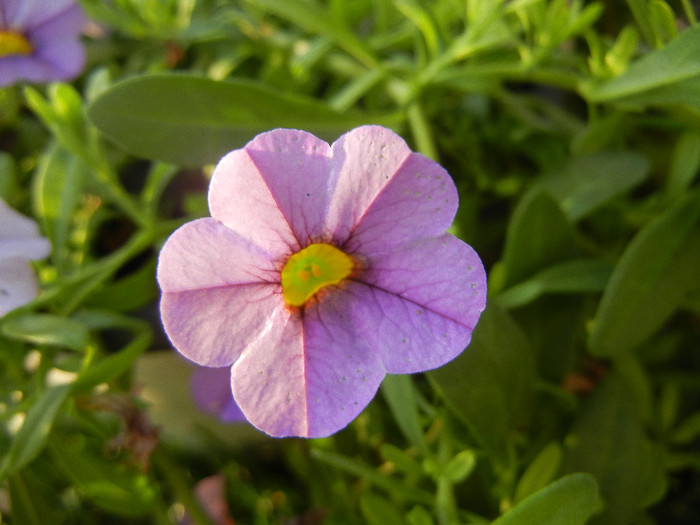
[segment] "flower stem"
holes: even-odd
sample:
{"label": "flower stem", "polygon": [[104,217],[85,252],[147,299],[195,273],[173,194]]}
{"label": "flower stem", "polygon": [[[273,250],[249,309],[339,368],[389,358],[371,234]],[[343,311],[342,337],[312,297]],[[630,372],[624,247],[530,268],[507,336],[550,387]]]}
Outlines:
{"label": "flower stem", "polygon": [[415,101],[408,107],[407,114],[410,127],[416,142],[416,146],[419,151],[428,157],[434,160],[438,160],[439,155],[435,145],[431,129],[419,101]]}

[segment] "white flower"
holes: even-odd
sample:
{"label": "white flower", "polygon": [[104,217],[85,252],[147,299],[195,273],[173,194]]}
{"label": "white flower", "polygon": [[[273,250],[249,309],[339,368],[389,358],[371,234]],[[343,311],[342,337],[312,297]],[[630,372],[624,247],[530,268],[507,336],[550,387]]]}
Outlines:
{"label": "white flower", "polygon": [[29,261],[42,259],[48,256],[51,250],[50,242],[40,235],[38,226],[34,221],[20,214],[8,206],[4,201],[0,198],[0,318],[12,310],[29,302],[36,296],[38,291],[37,280]]}

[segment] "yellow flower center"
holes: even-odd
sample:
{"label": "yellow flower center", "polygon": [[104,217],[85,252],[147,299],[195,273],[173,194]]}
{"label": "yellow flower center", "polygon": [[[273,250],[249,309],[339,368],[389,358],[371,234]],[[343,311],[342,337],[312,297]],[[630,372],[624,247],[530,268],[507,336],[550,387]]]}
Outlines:
{"label": "yellow flower center", "polygon": [[291,306],[301,306],[322,288],[339,283],[349,276],[355,266],[351,257],[332,245],[320,243],[310,245],[291,256],[284,266],[281,273],[281,281],[284,298],[286,303]]}
{"label": "yellow flower center", "polygon": [[0,30],[0,57],[12,55],[28,55],[32,53],[32,48],[31,44],[27,38],[19,32],[3,30]]}

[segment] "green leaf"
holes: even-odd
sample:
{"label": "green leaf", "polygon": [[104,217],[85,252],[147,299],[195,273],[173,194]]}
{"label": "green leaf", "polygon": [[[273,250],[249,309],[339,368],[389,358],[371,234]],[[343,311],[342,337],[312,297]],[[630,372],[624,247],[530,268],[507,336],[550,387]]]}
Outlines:
{"label": "green leaf", "polygon": [[405,520],[408,525],[434,525],[434,521],[429,511],[422,506],[416,504],[406,515],[406,520]]}
{"label": "green leaf", "polygon": [[89,367],[80,371],[74,383],[74,391],[80,391],[88,390],[99,384],[108,382],[129,370],[141,354],[148,349],[153,339],[152,332],[149,324],[144,321],[108,310],[82,310],[75,314],[75,318],[92,330],[123,330],[133,333],[133,339],[117,352],[95,362],[91,362]]}
{"label": "green leaf", "polygon": [[504,308],[516,308],[527,304],[547,293],[558,294],[570,294],[600,292],[604,290],[613,268],[610,264],[604,261],[585,259],[576,259],[546,268],[529,279],[519,283],[498,295],[497,299]]}
{"label": "green leaf", "polygon": [[[662,99],[667,95],[664,91],[672,89],[674,95],[681,96],[683,91],[674,89],[690,81],[697,80],[700,75],[700,24],[688,28],[662,48],[649,53],[630,65],[626,72],[616,78],[583,86],[582,93],[588,101],[594,103],[623,101],[638,104],[646,104],[658,97]],[[665,101],[672,102],[672,98]]]}
{"label": "green leaf", "polygon": [[282,2],[275,0],[255,0],[252,2],[256,8],[263,8],[268,12],[287,20],[295,26],[302,28],[312,34],[318,34],[333,42],[352,56],[369,68],[377,68],[379,63],[368,46],[357,36],[346,27],[343,20],[339,20],[331,16],[327,10],[316,1],[286,0]]}
{"label": "green leaf", "polygon": [[640,511],[660,498],[665,490],[663,454],[649,439],[641,416],[637,397],[623,376],[614,370],[586,400],[573,423],[571,433],[566,439],[567,448],[564,460],[564,470],[568,472],[587,472],[593,475],[599,483],[601,494],[606,503],[603,513],[592,522],[598,525],[616,525],[630,522]]}
{"label": "green leaf", "polygon": [[697,269],[700,258],[700,192],[681,200],[639,231],[627,247],[614,270],[597,311],[588,342],[591,352],[599,356],[612,356],[625,352],[640,344],[655,332],[684,302],[686,295],[700,289],[700,274]]}
{"label": "green leaf", "polygon": [[493,522],[492,525],[584,525],[590,517],[600,509],[600,503],[596,480],[588,474],[578,473],[563,477],[545,488],[530,496]]}
{"label": "green leaf", "polygon": [[667,197],[678,197],[690,187],[700,168],[700,136],[697,132],[691,131],[681,135],[676,143],[672,153],[665,192]]}
{"label": "green leaf", "polygon": [[118,462],[109,461],[80,446],[70,444],[59,438],[52,440],[50,449],[65,473],[72,481],[79,492],[98,506],[119,516],[136,516],[144,514],[150,510],[155,498],[155,492],[149,484],[147,477],[135,470],[131,471]]}
{"label": "green leaf", "polygon": [[676,444],[686,445],[691,443],[700,436],[700,412],[695,412],[683,421],[673,432],[671,436],[671,441]]}
{"label": "green leaf", "polygon": [[604,151],[589,155],[575,157],[559,168],[550,173],[538,183],[537,187],[546,191],[555,198],[561,209],[571,221],[577,221],[588,215],[610,200],[630,190],[642,182],[648,177],[650,170],[649,162],[641,153],[622,151]]}
{"label": "green leaf", "polygon": [[[19,185],[17,164],[13,156],[9,153],[4,151],[0,151],[0,198],[8,202],[12,202],[17,194],[21,192]],[[0,93],[0,99],[2,96]]]}
{"label": "green leaf", "polygon": [[309,453],[313,459],[324,463],[332,467],[343,471],[358,477],[387,491],[408,500],[425,505],[433,505],[433,495],[421,488],[403,483],[399,482],[395,478],[387,476],[357,458],[349,458],[345,456],[318,448],[312,448]]}
{"label": "green leaf", "polygon": [[562,457],[562,449],[558,442],[551,442],[544,448],[539,453],[525,471],[517,484],[514,499],[516,504],[543,488],[553,480],[559,470]]}
{"label": "green leaf", "polygon": [[[573,227],[554,199],[547,193],[535,188],[519,202],[508,225],[503,261],[506,269],[506,286],[513,286],[534,276],[545,268],[577,258],[579,252]],[[536,357],[538,371],[546,378],[553,381],[559,381],[563,372],[570,367],[573,356],[576,331],[580,325],[581,297],[569,295],[551,295],[542,297],[523,308],[513,312],[514,317],[532,345],[532,355]]]}
{"label": "green leaf", "polygon": [[450,363],[426,374],[435,388],[443,397],[453,412],[464,421],[479,443],[498,460],[506,462],[506,442],[511,431],[520,423],[528,419],[531,396],[531,386],[534,380],[534,364],[527,340],[511,317],[492,302],[483,313],[474,333],[470,345],[463,353]]}
{"label": "green leaf", "polygon": [[509,224],[503,258],[506,270],[506,285],[513,285],[537,273],[541,268],[573,258],[576,254],[576,244],[573,228],[553,198],[544,192],[535,190],[527,194],[518,205]]}
{"label": "green leaf", "polygon": [[79,351],[84,350],[88,342],[89,332],[83,324],[73,319],[49,314],[27,313],[22,313],[6,317],[2,322],[0,330],[7,337],[40,345],[47,345],[64,347]]}
{"label": "green leaf", "polygon": [[456,484],[461,482],[468,478],[476,465],[476,458],[474,452],[471,450],[464,450],[452,458],[445,466],[441,474],[443,477]]}
{"label": "green leaf", "polygon": [[52,258],[58,269],[59,273],[65,271],[69,263],[68,247],[73,224],[74,213],[80,203],[87,178],[87,172],[85,164],[57,144],[53,144],[46,155],[42,157],[41,163],[33,182],[33,205],[35,213],[52,244]]}
{"label": "green leaf", "polygon": [[438,55],[440,44],[440,40],[434,16],[431,11],[427,9],[423,3],[416,0],[393,0],[394,7],[405,17],[413,22],[420,31],[426,44],[426,46],[431,56]]}
{"label": "green leaf", "polygon": [[649,18],[658,42],[667,42],[677,36],[677,26],[675,14],[669,5],[664,0],[650,0],[648,7],[650,15]]}
{"label": "green leaf", "polygon": [[38,91],[28,86],[24,88],[24,94],[28,105],[50,130],[57,140],[70,151],[88,159],[92,156],[88,131],[84,117],[82,100],[79,93],[69,84],[56,83],[50,85],[47,91],[48,99],[44,99]]}
{"label": "green leaf", "polygon": [[364,493],[360,499],[360,508],[365,519],[368,525],[378,525],[399,524],[403,523],[403,519],[396,507],[388,502],[383,498],[371,493]]}
{"label": "green leaf", "polygon": [[46,389],[36,399],[27,413],[24,422],[14,438],[0,466],[0,480],[6,476],[20,470],[38,455],[45,446],[55,418],[61,406],[66,399],[71,389],[71,385],[62,385]]}
{"label": "green leaf", "polygon": [[30,472],[26,471],[14,473],[7,481],[10,497],[12,522],[24,525],[44,525],[52,523],[65,523],[65,518],[61,519],[58,509],[58,497],[54,487],[44,483]]}
{"label": "green leaf", "polygon": [[134,78],[118,83],[98,97],[89,107],[88,114],[97,127],[108,137],[135,155],[181,165],[191,166],[217,162],[227,152],[243,146],[260,132],[279,127],[305,129],[327,140],[333,140],[346,131],[361,124],[374,123],[390,126],[398,121],[396,117],[336,112],[324,103],[307,97],[272,90],[254,82],[242,80],[223,82],[195,76],[159,74]]}
{"label": "green leaf", "polygon": [[424,473],[422,466],[414,459],[402,450],[389,443],[383,443],[380,447],[381,456],[385,460],[392,463],[397,469],[405,473],[421,477]]}
{"label": "green leaf", "polygon": [[134,340],[122,348],[118,352],[107,357],[91,365],[88,369],[81,371],[74,383],[75,391],[81,391],[88,390],[100,384],[108,382],[128,371],[138,358],[142,354],[147,350],[153,340],[150,331],[145,331],[135,337]]}
{"label": "green leaf", "polygon": [[634,26],[628,25],[622,28],[617,37],[615,42],[608,52],[605,53],[605,65],[616,75],[620,75],[627,67],[630,61],[636,52],[639,39],[639,34],[637,30]]}
{"label": "green leaf", "polygon": [[83,304],[88,307],[109,308],[122,312],[129,312],[146,305],[155,299],[158,294],[158,290],[155,279],[156,261],[155,257],[142,265],[138,270],[118,280],[107,283],[90,295]]}
{"label": "green leaf", "polygon": [[414,387],[410,375],[387,375],[384,380],[381,387],[384,396],[397,424],[410,443],[423,452],[427,452],[427,446],[424,437],[422,428],[420,424],[418,411],[415,399]]}

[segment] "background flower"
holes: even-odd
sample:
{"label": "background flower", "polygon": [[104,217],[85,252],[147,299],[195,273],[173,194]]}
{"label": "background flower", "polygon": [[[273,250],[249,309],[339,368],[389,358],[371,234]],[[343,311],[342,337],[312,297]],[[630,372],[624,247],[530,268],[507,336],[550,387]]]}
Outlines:
{"label": "background flower", "polygon": [[[159,260],[158,279],[163,292],[161,311],[164,327],[175,347],[186,357],[199,364],[212,367],[232,366],[232,389],[235,400],[251,423],[273,436],[326,437],[347,425],[372,399],[386,373],[413,373],[435,368],[453,359],[469,344],[471,333],[485,305],[486,279],[480,259],[469,246],[446,232],[457,210],[457,191],[447,172],[429,158],[411,151],[401,137],[380,126],[364,126],[346,133],[332,146],[304,131],[279,129],[259,135],[244,148],[230,153],[216,167],[209,190],[209,206],[213,217],[193,221],[178,229],[164,245]],[[356,261],[353,273],[339,284],[324,288],[300,307],[286,304],[279,273],[292,254],[319,242],[333,245]]]}
{"label": "background flower", "polygon": [[223,421],[228,422],[245,421],[245,417],[232,397],[230,382],[230,367],[218,368],[198,367],[191,376],[191,387],[194,400],[201,409],[217,416]]}
{"label": "background flower", "polygon": [[31,301],[36,295],[38,291],[36,277],[29,261],[45,258],[50,252],[51,247],[48,241],[39,235],[39,230],[35,222],[12,209],[0,198],[0,316],[3,316],[10,311]]}
{"label": "background flower", "polygon": [[49,2],[38,0],[0,0],[0,87],[10,85],[22,80],[37,83],[68,80],[78,75],[83,69],[85,62],[85,49],[78,38],[86,20],[81,7],[73,0],[53,0]]}

